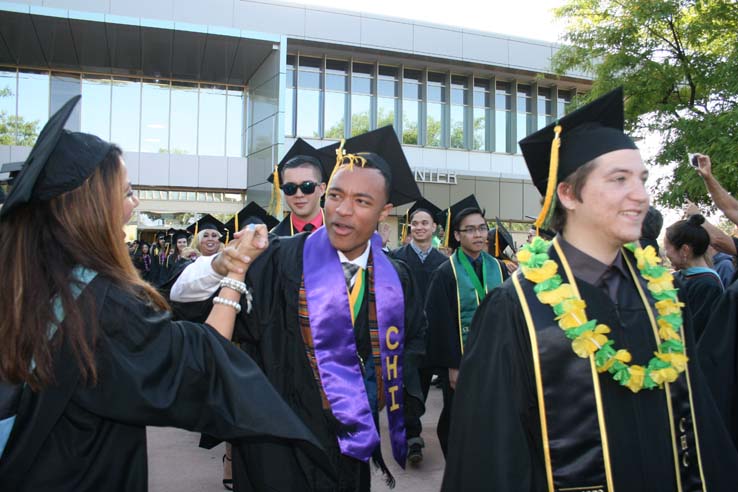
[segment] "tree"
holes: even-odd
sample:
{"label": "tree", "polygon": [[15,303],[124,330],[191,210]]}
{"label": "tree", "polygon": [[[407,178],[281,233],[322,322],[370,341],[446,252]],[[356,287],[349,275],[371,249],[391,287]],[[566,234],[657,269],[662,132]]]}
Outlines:
{"label": "tree", "polygon": [[[8,145],[33,146],[38,135],[38,120],[26,122],[23,117],[9,114],[5,111],[0,111],[0,145]],[[8,97],[13,95],[9,88],[0,89],[0,97]]]}
{"label": "tree", "polygon": [[711,204],[702,181],[687,163],[687,152],[708,153],[712,158],[714,175],[732,193],[738,196],[738,174],[733,171],[738,160],[738,3],[723,0],[570,0],[556,11],[556,15],[567,22],[564,46],[554,56],[553,69],[560,74],[575,69],[595,76],[592,91],[574,103],[591,100],[620,85],[624,86],[626,97],[626,129],[636,137],[655,132],[661,136],[661,146],[650,164],[675,166],[673,175],[661,178],[657,184],[656,195],[661,204],[673,207],[681,206],[686,196],[696,203]]}

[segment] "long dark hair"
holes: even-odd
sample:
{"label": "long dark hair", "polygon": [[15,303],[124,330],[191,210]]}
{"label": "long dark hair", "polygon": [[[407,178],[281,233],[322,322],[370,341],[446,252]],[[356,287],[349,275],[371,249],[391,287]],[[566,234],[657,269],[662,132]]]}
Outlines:
{"label": "long dark hair", "polygon": [[[161,309],[168,309],[166,301],[151,287],[141,280],[131,261],[123,236],[124,179],[120,148],[114,146],[93,174],[80,187],[44,202],[34,202],[22,206],[0,222],[0,276],[3,280],[5,292],[0,299],[0,379],[15,384],[27,382],[35,391],[53,382],[52,355],[64,341],[70,346],[85,381],[94,385],[97,375],[93,354],[97,329],[92,302],[74,301],[69,276],[76,265],[89,268],[145,301],[152,303]],[[51,342],[48,338],[48,328],[55,318],[50,301],[57,295],[62,302],[65,315],[64,324]],[[101,241],[110,246],[106,248],[94,247]],[[31,361],[35,362],[35,370],[31,370]]]}

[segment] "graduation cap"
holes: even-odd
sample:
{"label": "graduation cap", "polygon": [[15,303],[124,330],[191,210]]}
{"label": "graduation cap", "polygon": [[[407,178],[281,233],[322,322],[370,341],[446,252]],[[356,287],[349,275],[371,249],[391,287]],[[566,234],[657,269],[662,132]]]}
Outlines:
{"label": "graduation cap", "polygon": [[11,162],[3,164],[0,168],[0,174],[9,174],[8,178],[0,181],[0,183],[6,183],[11,184],[20,172],[24,164],[21,160],[17,162]]}
{"label": "graduation cap", "polygon": [[452,205],[447,209],[439,214],[439,218],[444,224],[445,233],[444,246],[454,248],[458,247],[459,243],[455,239],[452,228],[459,213],[466,209],[472,208],[481,209],[477,200],[473,193]]}
{"label": "graduation cap", "polygon": [[272,216],[263,208],[253,201],[248,204],[232,218],[225,223],[224,227],[226,231],[226,244],[235,233],[246,225],[253,223],[259,224],[264,223],[269,231],[279,224],[279,220]]}
{"label": "graduation cap", "polygon": [[195,236],[198,235],[199,231],[206,230],[214,230],[218,232],[221,236],[225,236],[225,228],[223,223],[211,215],[209,214],[205,214],[199,219],[194,223],[189,226],[186,230]]}
{"label": "graduation cap", "polygon": [[542,227],[547,223],[554,208],[553,202],[557,184],[566,178],[580,167],[597,157],[613,151],[625,149],[638,149],[633,141],[623,132],[624,120],[623,89],[620,87],[570,113],[559,120],[524,138],[519,143],[532,180],[537,189],[544,197],[544,203],[540,214],[535,223],[536,227]]}
{"label": "graduation cap", "polygon": [[93,135],[65,130],[64,127],[81,96],[75,96],[65,103],[48,121],[41,131],[36,142],[18,175],[14,180],[10,191],[0,212],[0,218],[5,217],[18,207],[32,201],[47,201],[66,192],[76,189],[92,174],[112,148],[111,144]]}
{"label": "graduation cap", "polygon": [[405,214],[405,222],[402,233],[401,242],[405,241],[407,230],[409,230],[411,219],[414,213],[418,211],[424,211],[428,213],[433,221],[437,223],[439,215],[443,213],[441,209],[431,202],[421,197]]}
{"label": "graduation cap", "polygon": [[[536,229],[536,235],[540,236],[547,240],[553,239],[556,235],[556,233],[548,229],[540,227],[536,227],[535,223],[530,226],[534,229]],[[537,218],[532,216],[526,215],[525,217],[535,222]]]}
{"label": "graduation cap", "polygon": [[318,150],[301,138],[298,138],[281,160],[274,168],[273,172],[267,177],[267,181],[273,184],[273,190],[269,208],[270,212],[277,216],[281,216],[281,176],[285,165],[289,162],[294,160],[302,162],[308,162],[317,166],[321,171],[321,181],[326,182],[332,170],[335,160],[335,155],[324,153]]}
{"label": "graduation cap", "polygon": [[182,229],[174,230],[174,231],[172,235],[172,242],[175,246],[178,240],[183,238],[185,239],[189,239],[190,235],[190,234],[187,230]]}
{"label": "graduation cap", "polygon": [[351,168],[355,165],[364,167],[368,161],[370,166],[379,169],[391,177],[391,190],[388,202],[397,207],[422,198],[421,194],[394,128],[389,125],[319,149],[326,154],[334,156],[335,162],[331,177],[343,166],[347,166]]}
{"label": "graduation cap", "polygon": [[494,256],[499,257],[504,250],[509,246],[513,252],[516,252],[515,244],[511,234],[502,224],[498,216],[495,218],[497,226],[488,232],[488,241],[493,242],[494,248]]}

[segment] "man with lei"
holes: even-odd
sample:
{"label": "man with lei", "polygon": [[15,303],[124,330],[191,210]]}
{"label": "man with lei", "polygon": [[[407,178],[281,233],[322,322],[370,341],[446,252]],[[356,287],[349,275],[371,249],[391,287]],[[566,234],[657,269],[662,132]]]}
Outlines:
{"label": "man with lei", "polygon": [[543,209],[535,224],[559,232],[551,242],[536,238],[519,252],[520,268],[503,286],[489,294],[476,313],[459,374],[443,490],[548,491],[738,491],[738,455],[731,443],[694,356],[694,337],[672,278],[651,247],[643,249],[637,243],[650,200],[645,185],[648,172],[633,141],[623,132],[623,91],[618,88],[519,142],[534,184],[544,196]]}

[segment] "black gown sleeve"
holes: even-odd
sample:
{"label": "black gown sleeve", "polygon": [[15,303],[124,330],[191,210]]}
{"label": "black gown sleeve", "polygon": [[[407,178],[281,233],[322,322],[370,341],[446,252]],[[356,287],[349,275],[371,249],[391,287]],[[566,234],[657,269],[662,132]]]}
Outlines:
{"label": "black gown sleeve", "polygon": [[428,361],[430,366],[445,368],[458,368],[461,356],[461,351],[458,326],[457,299],[455,281],[447,263],[443,263],[439,268],[435,270],[431,277],[426,299],[425,310],[428,321]]}
{"label": "black gown sleeve", "polygon": [[280,397],[254,362],[208,325],[171,321],[168,313],[157,311],[122,289],[113,286],[103,301],[96,351],[98,382],[95,386],[81,389],[72,397],[75,403],[100,416],[129,425],[170,426],[207,433],[221,439],[253,438],[267,436],[308,441],[317,445],[317,441]]}
{"label": "black gown sleeve", "polygon": [[697,345],[697,354],[701,368],[712,394],[713,399],[721,415],[733,441],[734,445],[738,448],[738,283],[733,283],[715,305],[713,309],[713,313]]}
{"label": "black gown sleeve", "polygon": [[405,263],[399,260],[394,260],[395,267],[398,271],[403,286],[405,311],[404,362],[403,376],[406,392],[411,396],[422,402],[423,398],[418,374],[418,370],[424,359],[426,348],[426,334],[427,324],[423,306],[418,297],[418,288],[411,271]]}
{"label": "black gown sleeve", "polygon": [[525,323],[512,286],[509,282],[488,295],[475,314],[460,371],[455,396],[442,491],[491,490],[502,492],[521,492],[545,490],[545,475],[542,459],[542,452],[531,354]]}

